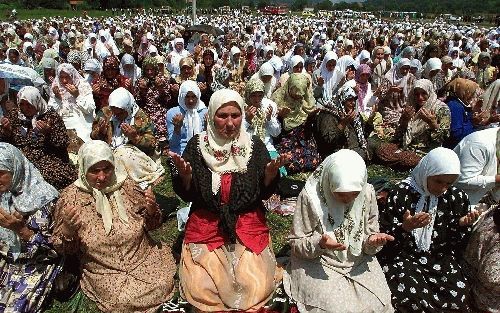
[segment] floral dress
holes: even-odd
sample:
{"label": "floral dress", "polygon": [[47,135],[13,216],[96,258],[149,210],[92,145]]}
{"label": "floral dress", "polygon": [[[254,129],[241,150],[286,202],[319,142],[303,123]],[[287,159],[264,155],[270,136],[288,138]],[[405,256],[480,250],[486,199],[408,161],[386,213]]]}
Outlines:
{"label": "floral dress", "polygon": [[62,269],[62,264],[56,253],[53,249],[49,241],[53,227],[52,218],[52,213],[55,201],[53,201],[27,218],[26,223],[27,227],[35,233],[29,241],[24,243],[21,253],[15,261],[12,254],[0,239],[0,312],[38,312],[41,308],[45,297],[50,293],[55,279]]}
{"label": "floral dress", "polygon": [[[170,89],[170,85],[167,78],[163,76],[159,76],[153,81],[145,77],[141,77],[138,81],[135,94],[137,103],[142,110],[146,113],[154,124],[155,130],[155,136],[159,142],[164,142],[167,138],[166,116],[167,110],[167,106],[171,99]],[[148,86],[146,90],[140,89],[141,81],[145,82]]]}
{"label": "floral dress", "polygon": [[378,256],[386,276],[392,295],[392,302],[394,307],[404,312],[418,312],[439,313],[449,310],[455,310],[459,312],[469,312],[469,283],[460,264],[461,254],[465,248],[470,228],[466,227],[460,227],[458,223],[460,217],[468,213],[469,200],[465,192],[454,187],[449,188],[443,195],[439,197],[435,218],[431,245],[429,251],[417,252],[417,246],[413,235],[403,230],[402,226],[403,216],[407,209],[413,216],[420,194],[407,183],[400,183],[388,196],[388,208],[380,213],[381,231],[395,237],[394,241],[387,244]]}
{"label": "floral dress", "polygon": [[275,146],[278,152],[281,154],[291,153],[292,157],[291,162],[285,165],[288,174],[293,174],[303,172],[309,172],[314,171],[321,162],[321,158],[318,151],[316,142],[312,134],[308,134],[307,127],[308,123],[303,124],[294,128],[285,134],[282,134],[281,139]]}

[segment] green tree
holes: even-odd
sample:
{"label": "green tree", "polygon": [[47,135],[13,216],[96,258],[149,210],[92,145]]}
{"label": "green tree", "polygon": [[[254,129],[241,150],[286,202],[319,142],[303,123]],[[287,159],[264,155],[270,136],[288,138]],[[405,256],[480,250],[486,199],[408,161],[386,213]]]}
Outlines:
{"label": "green tree", "polygon": [[270,5],[270,0],[258,0],[257,7],[259,9],[263,8],[269,5]]}
{"label": "green tree", "polygon": [[308,5],[308,1],[306,0],[294,0],[292,4],[291,5],[291,10],[294,11],[302,11]]}
{"label": "green tree", "polygon": [[320,2],[319,2],[315,5],[315,9],[318,10],[333,10],[334,8],[333,3],[329,0],[324,0]]}

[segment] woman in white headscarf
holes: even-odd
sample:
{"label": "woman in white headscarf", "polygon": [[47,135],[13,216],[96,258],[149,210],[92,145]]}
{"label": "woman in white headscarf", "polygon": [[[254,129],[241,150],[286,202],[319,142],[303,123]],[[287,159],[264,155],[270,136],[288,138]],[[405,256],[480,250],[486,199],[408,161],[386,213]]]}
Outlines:
{"label": "woman in white headscarf", "polygon": [[206,125],[205,125],[207,109],[205,103],[200,99],[201,95],[201,91],[195,81],[187,80],[181,84],[179,90],[178,101],[179,105],[168,110],[166,115],[167,125],[167,131],[170,151],[182,155],[183,152],[188,142],[193,136],[198,134],[204,130]]}
{"label": "woman in white headscarf", "polygon": [[180,68],[179,64],[180,60],[189,56],[189,52],[184,49],[184,38],[175,38],[172,43],[174,49],[167,55],[166,60],[167,61],[166,65],[166,69],[169,71],[173,78],[180,74]]}
{"label": "woman in white headscarf", "polygon": [[0,118],[4,116],[5,112],[4,113],[5,107],[5,102],[9,100],[10,95],[9,94],[10,84],[8,80],[6,79],[0,78]]}
{"label": "woman in white headscarf", "polygon": [[305,60],[299,55],[293,55],[290,59],[290,67],[288,72],[284,73],[280,76],[279,82],[279,86],[284,86],[292,73],[301,73],[307,76],[311,83],[312,85],[312,78],[305,70]]}
{"label": "woman in white headscarf", "polygon": [[321,64],[320,68],[314,72],[313,77],[313,91],[315,99],[321,98],[326,101],[330,100],[333,96],[333,93],[343,76],[340,71],[336,68],[337,56],[335,52],[329,50],[325,55]]}
{"label": "woman in white headscarf", "polygon": [[91,138],[95,140],[101,140],[106,142],[110,145],[114,152],[115,157],[122,160],[129,176],[137,183],[144,188],[152,184],[158,183],[158,179],[164,174],[164,169],[161,165],[161,163],[157,149],[157,143],[153,133],[154,127],[152,123],[143,110],[139,108],[132,94],[124,88],[120,87],[111,93],[109,99],[109,106],[103,108],[97,115],[93,123],[92,128]]}
{"label": "woman in white headscarf", "polygon": [[76,153],[81,143],[90,140],[90,133],[94,116],[95,104],[90,84],[84,79],[72,65],[65,63],[59,65],[56,72],[56,77],[52,83],[50,91],[50,98],[47,105],[51,107],[62,117],[70,138],[74,142],[80,142],[77,148],[70,151]]}
{"label": "woman in white headscarf", "polygon": [[269,229],[266,225],[262,201],[268,198],[274,191],[279,180],[278,169],[286,160],[287,156],[281,156],[272,161],[263,142],[256,136],[250,137],[243,127],[244,101],[237,92],[229,89],[223,89],[215,92],[211,98],[208,110],[208,121],[207,130],[191,138],[182,156],[169,152],[175,167],[172,172],[174,190],[184,201],[192,203],[185,233],[181,259],[179,267],[180,291],[185,299],[198,310],[207,312],[236,310],[241,311],[257,311],[263,307],[272,296],[276,282],[276,261],[270,245]]}
{"label": "woman in white headscarf", "polygon": [[53,225],[52,212],[59,194],[55,188],[46,182],[33,164],[29,162],[20,150],[10,144],[1,142],[0,148],[0,272],[2,279],[0,286],[0,293],[2,297],[2,307],[12,312],[36,312],[41,310],[46,296],[50,294],[55,279],[62,268],[56,253],[52,247],[51,236]]}
{"label": "woman in white headscarf", "polygon": [[63,120],[53,109],[48,106],[37,88],[30,86],[25,86],[18,91],[17,100],[17,108],[10,110],[6,116],[1,120],[2,130],[0,133],[0,140],[9,142],[19,148],[30,161],[36,166],[43,176],[46,182],[61,190],[76,180],[76,169],[71,163],[68,154],[68,149],[70,142]]}
{"label": "woman in white headscarf", "polygon": [[460,57],[460,48],[456,47],[454,47],[449,51],[448,55],[452,58],[453,66],[456,69],[461,69],[465,67],[465,63]]}
{"label": "woman in white headscarf", "polygon": [[88,54],[89,54],[90,58],[94,58],[100,60],[100,61],[104,60],[108,56],[112,55],[110,51],[103,43],[100,39],[99,41],[95,33],[90,33],[84,43],[83,47]]}
{"label": "woman in white headscarf", "polygon": [[442,72],[442,64],[441,59],[437,58],[429,58],[423,66],[422,70],[421,77],[429,80],[433,83],[434,89],[437,93],[445,84],[445,76]]}
{"label": "woman in white headscarf", "polygon": [[79,151],[78,156],[79,173],[77,181],[62,192],[55,209],[55,225],[53,237],[54,247],[64,255],[77,255],[82,266],[82,274],[80,285],[83,295],[96,304],[101,312],[156,312],[161,304],[172,297],[174,284],[173,277],[176,271],[175,263],[169,247],[155,244],[147,233],[161,226],[162,214],[151,189],[144,192],[130,179],[114,156],[110,146],[105,142],[93,140],[84,144]]}
{"label": "woman in white headscarf", "polygon": [[274,68],[270,62],[265,62],[267,63],[262,64],[258,72],[253,75],[251,79],[257,79],[261,80],[264,84],[264,97],[270,99],[272,95],[272,93],[276,90],[278,81],[276,80],[275,75],[274,77],[275,72]]}
{"label": "woman in white headscarf", "polygon": [[[382,114],[385,123],[394,130],[396,127],[404,107],[408,100],[408,96],[413,87],[416,78],[410,73],[410,59],[403,58],[392,68],[385,74],[385,78],[379,87],[376,95],[379,99],[379,109]],[[390,131],[387,135],[391,136],[395,133]]]}
{"label": "woman in white headscarf", "polygon": [[378,210],[375,191],[372,185],[367,183],[367,172],[365,162],[355,151],[343,149],[328,156],[309,178],[298,199],[291,233],[289,237],[292,252],[290,265],[284,277],[284,283],[287,294],[296,302],[300,312],[373,312],[377,313],[392,312],[390,292],[381,267],[374,255],[389,241],[393,240],[392,236],[379,232],[378,217]]}
{"label": "woman in white headscarf", "polygon": [[132,80],[132,86],[135,87],[136,83],[141,76],[141,68],[136,65],[135,60],[132,55],[128,54],[124,54],[121,60],[120,65],[120,74]]}
{"label": "woman in white headscarf", "polygon": [[436,148],[427,154],[413,170],[411,176],[397,185],[389,194],[387,207],[381,215],[381,229],[396,238],[384,248],[379,256],[392,293],[392,304],[401,312],[423,311],[431,313],[454,312],[469,312],[469,287],[461,265],[461,253],[465,247],[468,233],[472,224],[479,214],[469,214],[469,201],[466,193],[453,186],[460,174],[460,161],[454,151],[444,148]]}
{"label": "woman in white headscarf", "polygon": [[362,50],[358,55],[355,60],[356,61],[358,65],[363,64],[365,64],[369,62],[371,57],[371,53],[366,50]]}

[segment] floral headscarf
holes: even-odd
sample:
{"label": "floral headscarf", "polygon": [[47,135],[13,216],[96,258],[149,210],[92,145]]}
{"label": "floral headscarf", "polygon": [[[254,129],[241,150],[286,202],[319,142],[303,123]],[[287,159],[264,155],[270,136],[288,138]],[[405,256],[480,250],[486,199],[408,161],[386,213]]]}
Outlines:
{"label": "floral headscarf", "polygon": [[460,78],[456,78],[449,83],[446,88],[448,91],[460,99],[460,100],[465,106],[470,107],[476,103],[479,97],[482,93],[481,89],[477,83],[467,79]]}
{"label": "floral headscarf", "polygon": [[[252,125],[255,130],[255,135],[256,135],[263,140],[265,136],[266,112],[262,109],[261,105],[258,107],[254,117],[252,120]],[[245,89],[245,100],[248,107],[250,100],[250,95],[255,92],[260,92],[265,93],[265,85],[260,79],[254,78],[249,80],[246,84]]]}
{"label": "floral headscarf", "polygon": [[218,90],[227,88],[228,87],[223,84],[229,79],[230,75],[230,71],[225,67],[220,67],[215,70],[215,72],[214,79],[210,86],[210,87],[213,92],[218,91]]}
{"label": "floral headscarf", "polygon": [[[290,113],[284,118],[284,129],[288,131],[303,124],[306,120],[308,116],[315,108],[315,103],[311,88],[311,83],[308,77],[301,73],[292,73],[284,85],[275,91],[272,96],[272,100],[277,103],[278,108],[288,107],[290,109]],[[300,96],[300,99],[296,99],[290,95],[293,94],[298,97]]]}

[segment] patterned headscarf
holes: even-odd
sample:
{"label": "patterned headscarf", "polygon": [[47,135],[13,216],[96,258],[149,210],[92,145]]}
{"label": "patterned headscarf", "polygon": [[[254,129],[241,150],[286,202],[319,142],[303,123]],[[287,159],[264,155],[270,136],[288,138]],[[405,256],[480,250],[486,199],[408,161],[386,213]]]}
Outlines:
{"label": "patterned headscarf", "polygon": [[103,62],[103,71],[110,69],[114,70],[119,71],[119,68],[120,62],[116,56],[109,56],[105,58]]}
{"label": "patterned headscarf", "polygon": [[[290,113],[284,118],[284,129],[288,131],[303,124],[306,120],[308,116],[315,108],[315,103],[311,87],[311,83],[308,77],[301,73],[292,73],[284,85],[275,91],[272,96],[272,100],[277,103],[278,108],[288,107],[290,109]],[[300,99],[296,99],[290,95],[292,94]]]}
{"label": "patterned headscarf", "polygon": [[227,88],[228,87],[223,84],[229,79],[230,75],[230,71],[225,67],[220,67],[215,70],[214,80],[211,84],[210,87],[213,92],[223,89]]}
{"label": "patterned headscarf", "polygon": [[[91,140],[82,145],[78,152],[79,178],[74,184],[82,191],[92,194],[96,204],[96,210],[101,216],[106,234],[109,235],[112,229],[113,223],[113,214],[110,200],[114,201],[118,216],[121,221],[126,224],[128,223],[128,217],[125,209],[120,191],[119,191],[127,176],[120,162],[116,162],[110,146],[105,142],[97,140]],[[110,185],[101,190],[92,187],[88,182],[86,176],[88,171],[92,166],[101,161],[106,161],[112,164],[114,168],[113,173],[114,174]],[[110,197],[108,198],[108,193]]]}
{"label": "patterned headscarf", "polygon": [[[34,213],[48,204],[59,196],[58,191],[44,180],[37,168],[27,159],[19,149],[10,144],[1,142],[0,145],[0,170],[7,171],[12,174],[12,178],[11,185],[8,191],[0,194],[0,207],[5,213],[10,214],[18,212],[25,216]],[[18,235],[13,231],[0,226],[0,240],[5,242],[10,248],[10,250],[16,259],[21,250],[21,242]]]}
{"label": "patterned headscarf", "polygon": [[[260,103],[252,120],[252,125],[255,130],[255,135],[256,135],[263,140],[265,137],[265,135],[266,113],[262,108]],[[250,95],[255,92],[260,92],[265,93],[265,88],[264,84],[261,80],[256,78],[252,78],[246,83],[245,90],[245,100],[248,107],[250,100]]]}

